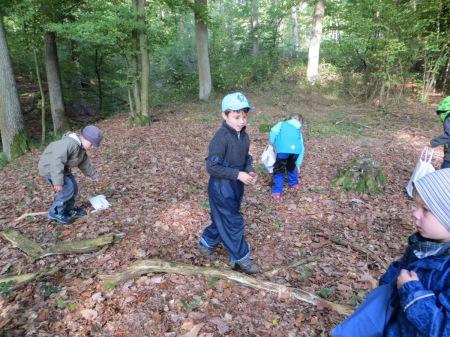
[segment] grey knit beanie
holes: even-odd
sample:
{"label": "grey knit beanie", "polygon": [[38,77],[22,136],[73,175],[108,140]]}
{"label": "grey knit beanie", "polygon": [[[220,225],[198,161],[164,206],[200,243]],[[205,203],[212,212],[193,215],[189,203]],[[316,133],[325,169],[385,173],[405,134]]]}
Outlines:
{"label": "grey knit beanie", "polygon": [[450,231],[450,169],[442,169],[428,174],[414,183],[414,186],[424,202],[440,222]]}
{"label": "grey knit beanie", "polygon": [[81,129],[81,135],[86,139],[92,143],[94,147],[98,148],[103,137],[103,135],[99,128],[91,125]]}

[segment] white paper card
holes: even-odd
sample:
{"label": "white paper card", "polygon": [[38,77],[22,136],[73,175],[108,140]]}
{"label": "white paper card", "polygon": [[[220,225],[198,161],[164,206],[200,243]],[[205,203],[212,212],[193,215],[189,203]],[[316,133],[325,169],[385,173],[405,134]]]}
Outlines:
{"label": "white paper card", "polygon": [[105,196],[103,195],[98,195],[96,196],[89,199],[89,200],[92,205],[95,209],[92,213],[97,211],[109,208],[111,205],[107,200]]}

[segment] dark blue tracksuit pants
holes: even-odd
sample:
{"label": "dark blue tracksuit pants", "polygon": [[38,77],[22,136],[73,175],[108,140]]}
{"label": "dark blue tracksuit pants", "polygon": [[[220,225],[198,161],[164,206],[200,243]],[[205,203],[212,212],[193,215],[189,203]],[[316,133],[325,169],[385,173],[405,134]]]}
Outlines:
{"label": "dark blue tracksuit pants", "polygon": [[[62,186],[62,191],[57,193],[56,198],[51,208],[51,211],[56,214],[63,214],[65,209],[70,210],[75,209],[75,199],[78,193],[78,186],[77,182],[75,178],[70,171],[64,171],[64,183]],[[51,177],[52,176],[44,176],[51,185],[53,188],[53,183]]]}
{"label": "dark blue tracksuit pants", "polygon": [[299,155],[300,154],[277,153],[276,161],[274,165],[273,172],[273,180],[275,185],[273,189],[272,188],[272,193],[282,193],[285,177],[285,172],[287,169],[287,180],[289,186],[293,186],[299,184],[298,179],[298,174],[296,170],[296,161]]}
{"label": "dark blue tracksuit pants", "polygon": [[[208,247],[214,248],[222,241],[231,258],[231,262],[242,262],[250,256],[249,248],[244,236],[245,225],[244,220],[239,211],[244,193],[244,185],[240,180],[235,181],[224,179],[217,179],[210,175],[208,190],[209,200],[211,211],[211,218],[212,222],[205,230],[200,240],[202,244]],[[243,171],[244,167],[236,167]]]}

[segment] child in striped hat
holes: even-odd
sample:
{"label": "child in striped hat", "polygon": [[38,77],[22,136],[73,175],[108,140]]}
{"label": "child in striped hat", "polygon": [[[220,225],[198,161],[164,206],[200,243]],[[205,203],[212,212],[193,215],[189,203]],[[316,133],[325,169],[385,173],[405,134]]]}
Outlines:
{"label": "child in striped hat", "polygon": [[330,335],[340,337],[379,336],[395,337],[404,336],[412,337],[417,336],[450,336],[450,169],[442,169],[426,175],[422,178],[415,182],[414,196],[416,204],[416,208],[412,214],[415,219],[416,233],[409,237],[407,250],[401,260],[392,262],[384,275],[380,279],[380,286],[371,293],[352,316],[332,330]]}
{"label": "child in striped hat", "polygon": [[397,304],[400,310],[396,310],[394,316],[385,326],[384,336],[450,336],[450,169],[441,169],[427,175],[415,182],[414,198],[416,203],[416,210],[412,213],[418,231],[408,239],[408,247],[401,261],[394,261],[380,280],[380,285],[390,283],[396,283],[398,294]]}

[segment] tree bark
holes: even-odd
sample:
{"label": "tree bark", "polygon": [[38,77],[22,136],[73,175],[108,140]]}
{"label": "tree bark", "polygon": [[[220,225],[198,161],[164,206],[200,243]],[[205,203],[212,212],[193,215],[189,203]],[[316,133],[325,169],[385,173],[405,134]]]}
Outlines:
{"label": "tree bark", "polygon": [[8,161],[11,162],[29,150],[28,144],[29,138],[24,126],[23,117],[19,99],[10,56],[3,23],[3,15],[0,9],[0,12],[0,89],[0,130],[3,147],[3,151],[6,155]]}
{"label": "tree bark", "polygon": [[253,58],[258,56],[259,46],[259,15],[258,0],[253,0],[252,3],[253,8],[252,9],[252,34],[253,38],[252,43],[253,48],[252,49],[252,54]]}
{"label": "tree bark", "polygon": [[150,122],[149,117],[149,84],[150,66],[148,48],[147,37],[145,25],[145,10],[145,0],[137,0],[137,9],[139,14],[138,19],[141,24],[145,26],[139,30],[139,44],[140,48],[142,69],[141,74],[141,114],[144,118],[143,120],[144,124]]}
{"label": "tree bark", "polygon": [[323,24],[322,24],[324,16],[325,6],[325,0],[318,0],[315,6],[314,12],[313,27],[311,32],[310,41],[308,60],[307,73],[307,79],[309,83],[314,84],[318,81],[319,75],[319,63],[320,47],[321,39]]}
{"label": "tree bark", "polygon": [[70,124],[67,116],[63,98],[62,87],[58,58],[56,42],[56,36],[54,32],[46,32],[44,39],[44,50],[47,78],[53,124],[54,134],[60,134],[70,130]]}
{"label": "tree bark", "polygon": [[299,49],[299,45],[298,28],[297,6],[293,5],[291,9],[292,13],[292,22],[293,26],[292,27],[293,41],[294,53],[298,53]]}
{"label": "tree bark", "polygon": [[41,78],[40,73],[39,64],[37,58],[37,54],[36,49],[33,49],[33,53],[35,64],[36,73],[39,87],[41,96],[41,144],[42,146],[45,142],[46,134],[46,128],[45,117],[46,113],[45,104],[45,96],[44,92]]}
{"label": "tree bark", "polygon": [[212,84],[210,68],[209,51],[208,30],[205,21],[204,16],[207,12],[207,0],[195,0],[196,9],[195,18],[195,36],[197,52],[199,79],[199,99],[207,101],[208,100],[212,90]]}
{"label": "tree bark", "polygon": [[[136,112],[139,116],[141,113],[141,106],[140,89],[139,72],[140,74],[139,67],[139,45],[138,36],[139,34],[138,29],[134,28],[132,31],[132,44],[131,65],[133,73],[132,79],[133,87],[133,94],[136,110]],[[137,12],[137,0],[132,0],[132,8],[133,12]]]}

